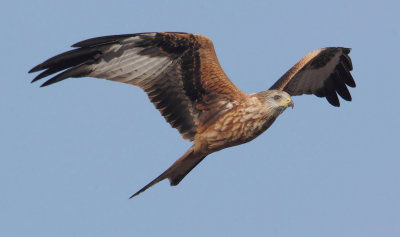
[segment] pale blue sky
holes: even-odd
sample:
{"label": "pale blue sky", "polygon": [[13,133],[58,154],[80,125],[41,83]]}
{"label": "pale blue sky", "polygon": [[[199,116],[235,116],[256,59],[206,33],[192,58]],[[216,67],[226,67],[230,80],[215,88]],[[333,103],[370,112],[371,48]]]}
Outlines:
{"label": "pale blue sky", "polygon": [[[113,1],[5,1],[0,10],[1,37],[0,124],[0,236],[277,236],[335,237],[340,236],[400,236],[400,174],[399,137],[399,98],[400,6],[398,1],[251,1]],[[266,133],[250,143],[211,154],[176,187],[171,187],[165,180],[130,201],[128,197],[167,168],[191,145],[167,124],[140,89],[123,84],[87,78],[67,80],[45,88],[39,88],[40,83],[30,84],[34,75],[26,74],[30,68],[50,57],[69,49],[74,42],[97,36],[150,31],[183,31],[204,34],[213,40],[220,62],[231,80],[247,93],[268,89],[280,76],[303,56],[314,49],[329,46],[351,47],[357,88],[350,90],[354,99],[351,103],[343,101],[340,108],[331,107],[326,100],[311,96],[294,97],[295,108],[284,113]]]}

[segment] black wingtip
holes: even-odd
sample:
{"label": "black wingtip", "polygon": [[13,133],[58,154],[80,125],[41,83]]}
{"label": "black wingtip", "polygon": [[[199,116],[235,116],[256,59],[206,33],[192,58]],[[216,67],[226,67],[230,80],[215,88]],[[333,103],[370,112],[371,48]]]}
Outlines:
{"label": "black wingtip", "polygon": [[68,76],[67,73],[62,73],[50,79],[43,83],[40,87],[44,87],[61,81],[66,79],[70,76]]}
{"label": "black wingtip", "polygon": [[332,105],[336,107],[340,107],[340,102],[335,90],[326,90],[325,95],[328,102]]}
{"label": "black wingtip", "polygon": [[45,82],[41,85],[40,84],[41,89],[42,87],[46,87],[47,86],[55,83],[56,82],[58,81],[54,81],[48,80]]}
{"label": "black wingtip", "polygon": [[91,47],[108,44],[117,43],[117,42],[126,38],[132,37],[138,35],[143,34],[145,33],[141,33],[137,34],[128,34],[114,35],[98,37],[92,38],[75,43],[70,47],[78,48]]}
{"label": "black wingtip", "polygon": [[340,107],[340,102],[333,102],[328,99],[327,99],[330,104],[335,107]]}
{"label": "black wingtip", "polygon": [[32,83],[33,83],[47,76],[48,75],[50,74],[46,74],[46,70],[45,72],[43,72],[36,76],[31,82]]}
{"label": "black wingtip", "polygon": [[40,79],[41,78],[36,77],[30,82],[33,83]]}
{"label": "black wingtip", "polygon": [[28,73],[31,73],[36,72],[42,70],[41,64],[38,65],[29,70]]}
{"label": "black wingtip", "polygon": [[350,48],[342,48],[344,53],[347,54],[349,54],[350,53],[352,49]]}
{"label": "black wingtip", "polygon": [[41,89],[43,87],[45,87],[49,85],[54,83],[48,83],[46,82],[41,85],[40,84]]}

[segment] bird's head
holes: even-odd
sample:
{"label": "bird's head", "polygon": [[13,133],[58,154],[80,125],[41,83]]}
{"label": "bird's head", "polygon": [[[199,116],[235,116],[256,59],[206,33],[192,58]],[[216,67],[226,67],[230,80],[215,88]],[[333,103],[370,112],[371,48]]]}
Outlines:
{"label": "bird's head", "polygon": [[274,109],[280,112],[282,112],[288,107],[294,107],[294,104],[290,96],[287,92],[278,90],[269,90],[267,95],[265,99],[266,99],[265,103]]}

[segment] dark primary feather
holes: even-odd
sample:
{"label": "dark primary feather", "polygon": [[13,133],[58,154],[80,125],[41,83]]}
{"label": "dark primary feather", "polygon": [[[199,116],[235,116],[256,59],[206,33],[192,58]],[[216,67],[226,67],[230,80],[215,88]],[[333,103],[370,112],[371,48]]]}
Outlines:
{"label": "dark primary feather", "polygon": [[81,77],[90,77],[101,78],[126,83],[140,87],[148,94],[149,98],[169,123],[180,132],[185,139],[193,140],[198,125],[211,115],[219,115],[213,111],[213,105],[221,100],[235,100],[244,94],[228,79],[219,65],[211,41],[206,37],[192,34],[180,33],[140,33],[138,34],[114,35],[89,39],[77,43],[73,45],[76,49],[54,56],[33,68],[28,72],[44,71],[35,77],[32,82],[36,81],[45,77],[54,75],[41,86],[50,85],[68,78]]}
{"label": "dark primary feather", "polygon": [[348,90],[347,86],[354,87],[356,86],[355,82],[350,72],[353,69],[351,60],[348,54],[351,52],[349,48],[331,47],[314,51],[310,53],[303,58],[284,74],[270,89],[284,90],[292,96],[306,94],[313,94],[319,97],[326,97],[329,103],[335,106],[341,106],[337,94],[338,94],[344,99],[348,101],[352,100],[351,96]]}
{"label": "dark primary feather", "polygon": [[34,82],[45,77],[63,70],[80,64],[94,59],[98,55],[101,53],[97,48],[84,48],[80,49],[77,49],[66,52],[53,57],[38,65],[31,69],[29,73],[46,70],[40,74],[31,81]]}
{"label": "dark primary feather", "polygon": [[76,47],[80,48],[98,46],[104,44],[118,43],[120,41],[126,38],[134,36],[138,34],[124,34],[120,35],[114,35],[99,37],[97,37],[81,41],[74,44],[70,47]]}

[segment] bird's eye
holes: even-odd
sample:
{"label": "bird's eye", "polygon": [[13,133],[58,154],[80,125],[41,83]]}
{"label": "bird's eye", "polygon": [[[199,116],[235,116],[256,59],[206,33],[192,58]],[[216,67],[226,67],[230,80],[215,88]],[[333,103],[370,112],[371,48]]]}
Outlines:
{"label": "bird's eye", "polygon": [[276,99],[276,101],[281,99],[281,96],[280,95],[276,95],[272,98],[274,98],[275,101]]}

